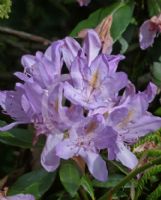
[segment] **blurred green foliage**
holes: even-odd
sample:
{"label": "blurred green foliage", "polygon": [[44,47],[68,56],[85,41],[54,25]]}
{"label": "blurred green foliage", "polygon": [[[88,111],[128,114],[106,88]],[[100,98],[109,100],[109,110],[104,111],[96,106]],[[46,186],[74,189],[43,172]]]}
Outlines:
{"label": "blurred green foliage", "polygon": [[0,5],[0,18],[8,18],[9,16],[10,11],[11,13],[11,7],[12,3],[11,0],[1,0]]}

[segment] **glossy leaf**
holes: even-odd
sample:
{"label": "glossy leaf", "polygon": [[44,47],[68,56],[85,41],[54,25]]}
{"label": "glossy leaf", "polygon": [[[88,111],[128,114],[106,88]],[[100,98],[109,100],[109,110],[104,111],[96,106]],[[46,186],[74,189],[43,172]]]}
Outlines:
{"label": "glossy leaf", "polygon": [[61,163],[63,164],[61,166],[59,172],[60,179],[62,183],[66,190],[72,197],[75,196],[78,189],[80,185],[81,181],[81,175],[79,170],[77,166],[72,162],[68,161],[68,162]]}
{"label": "glossy leaf", "polygon": [[152,67],[151,68],[151,72],[153,80],[155,83],[156,84],[160,87],[161,87],[161,63],[159,62],[154,62]]}
{"label": "glossy leaf", "polygon": [[[100,182],[96,180],[93,181],[93,183],[94,187],[105,188],[111,188],[117,185],[119,181],[121,181],[125,176],[118,174],[113,175],[109,176],[108,180],[105,182]],[[131,184],[126,184],[125,188],[126,187],[128,187],[129,189],[130,185]]]}
{"label": "glossy leaf", "polygon": [[90,180],[87,176],[83,176],[81,180],[81,185],[84,189],[85,190],[87,191],[90,196],[92,200],[95,200],[93,186],[92,187],[92,182]]}
{"label": "glossy leaf", "polygon": [[32,194],[36,197],[34,198],[40,198],[50,187],[54,181],[56,174],[56,172],[50,173],[49,173],[42,169],[34,171],[33,171],[29,173],[25,174],[18,179],[13,185],[10,189],[9,191],[9,195],[12,195],[22,193],[27,193]]}
{"label": "glossy leaf", "polygon": [[152,16],[157,15],[161,13],[161,0],[148,0],[147,3],[148,3],[148,7],[149,15]]}
{"label": "glossy leaf", "polygon": [[[19,147],[24,148],[29,148],[33,147],[33,133],[30,131],[25,129],[19,128],[13,128],[13,129],[8,131],[2,132],[0,132],[0,142],[5,143],[5,144]],[[42,147],[43,146],[42,142],[40,142],[36,145],[39,147]],[[0,121],[0,126],[4,126],[5,124],[5,122]]]}
{"label": "glossy leaf", "polygon": [[115,41],[120,38],[122,34],[126,29],[130,22],[131,21],[134,7],[134,5],[133,1],[129,1],[128,3],[125,3],[121,1],[122,2],[115,3],[110,6],[103,8],[100,9],[91,14],[88,18],[88,19],[81,21],[74,29],[71,33],[72,36],[77,36],[77,35],[82,29],[91,28],[95,28],[102,20],[104,18],[109,15],[112,15],[113,19],[113,21],[111,29],[111,34],[114,41]]}

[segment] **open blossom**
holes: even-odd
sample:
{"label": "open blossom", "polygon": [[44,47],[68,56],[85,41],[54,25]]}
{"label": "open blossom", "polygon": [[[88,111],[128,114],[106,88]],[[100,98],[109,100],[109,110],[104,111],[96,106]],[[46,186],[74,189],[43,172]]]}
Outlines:
{"label": "open blossom", "polygon": [[123,56],[119,55],[115,56],[103,54],[99,55],[99,51],[101,50],[101,43],[99,38],[95,31],[89,30],[85,38],[82,50],[80,50],[77,57],[73,61],[71,65],[70,71],[71,79],[71,83],[65,81],[64,88],[64,93],[66,98],[76,105],[80,105],[84,107],[89,110],[106,105],[107,106],[112,106],[115,102],[119,91],[127,85],[128,80],[126,74],[122,72],[116,72],[118,62],[124,58]]}
{"label": "open blossom", "polygon": [[63,83],[61,82],[57,82],[59,83],[52,86],[54,86],[52,89],[52,87],[46,92],[45,93],[42,100],[42,115],[44,122],[45,126],[49,129],[48,130],[49,133],[63,132],[74,125],[74,124],[82,119],[83,111],[82,107],[81,106],[73,105],[68,106],[68,107],[63,105],[64,96],[63,89]]}
{"label": "open blossom", "polygon": [[159,16],[153,16],[151,19],[147,20],[141,25],[140,30],[139,36],[140,46],[143,49],[149,48],[148,47],[153,45],[155,37],[161,32],[161,15],[157,15]]}
{"label": "open blossom", "polygon": [[14,122],[4,127],[1,127],[0,130],[3,131],[10,129],[19,124],[25,124],[30,122],[31,120],[32,111],[30,106],[30,102],[27,100],[23,90],[21,87],[21,85],[17,85],[15,91],[4,91],[0,92],[0,104],[4,111],[14,119],[17,121],[15,122]]}
{"label": "open blossom", "polygon": [[19,124],[25,124],[34,123],[35,125],[40,121],[41,121],[42,116],[41,115],[41,100],[43,93],[43,92],[42,88],[31,79],[28,80],[28,81],[23,84],[19,83],[16,84],[16,90],[14,91],[0,91],[0,104],[6,114],[10,115],[12,118],[16,120],[17,121],[10,124],[0,128],[0,131],[5,131],[10,129]]}
{"label": "open blossom", "polygon": [[51,171],[59,166],[60,158],[67,160],[67,159],[80,156],[86,163],[91,174],[97,179],[104,182],[107,178],[107,169],[106,164],[99,154],[99,151],[102,149],[115,147],[115,141],[117,136],[115,131],[111,127],[103,126],[103,120],[104,120],[102,115],[96,115],[91,117],[85,118],[79,123],[78,123],[67,132],[63,135],[50,135],[45,146],[42,156],[41,160],[44,167],[49,171]]}
{"label": "open blossom", "polygon": [[120,103],[112,110],[107,119],[107,124],[113,127],[114,130],[118,133],[117,144],[119,151],[115,152],[110,150],[111,155],[111,159],[115,159],[120,161],[124,165],[131,169],[135,167],[136,166],[138,161],[137,160],[136,156],[131,152],[129,147],[127,146],[133,144],[141,137],[155,130],[160,128],[161,124],[161,119],[158,117],[154,116],[149,112],[147,111],[149,104],[153,99],[156,94],[156,87],[154,84],[150,83],[145,91],[136,93],[135,88],[131,83],[130,83],[128,87],[126,89],[124,94],[120,100]]}
{"label": "open blossom", "polygon": [[[63,64],[61,54],[63,54],[64,61],[70,68],[70,63],[80,47],[77,44],[73,43],[73,38],[66,38],[62,41],[58,41],[48,48],[44,54],[37,52],[35,56],[27,55],[23,56],[21,61],[24,68],[24,73],[16,72],[15,74],[20,80],[24,82],[23,84],[19,83],[16,84],[15,91],[0,91],[0,104],[6,114],[10,115],[10,116],[17,121],[8,125],[0,128],[1,132],[2,131],[8,130],[19,124],[23,124],[30,123],[34,124],[38,134],[43,133],[50,132],[47,128],[46,120],[43,117],[42,111],[43,103],[43,98],[48,92],[50,85],[58,85],[61,81],[69,79],[66,75],[61,75],[61,69]],[[60,93],[57,89],[54,99],[56,100],[51,104],[56,109],[54,115],[57,111],[56,105],[58,101],[57,100],[61,98]],[[71,50],[67,59],[66,54],[66,48],[73,48],[75,50]],[[51,106],[46,108],[51,110]],[[54,119],[59,119],[56,115]],[[64,44],[64,49],[61,48]],[[52,55],[50,54],[52,50]],[[70,45],[67,44],[70,43]]]}
{"label": "open blossom", "polygon": [[127,76],[124,72],[119,72],[111,73],[109,65],[108,58],[104,55],[100,55],[93,61],[89,67],[87,67],[87,61],[81,57],[77,57],[72,64],[71,69],[71,74],[72,84],[71,84],[67,82],[64,84],[64,90],[66,98],[70,100],[73,104],[80,105],[89,110],[97,108],[103,106],[112,106],[115,102],[119,91],[127,85]]}

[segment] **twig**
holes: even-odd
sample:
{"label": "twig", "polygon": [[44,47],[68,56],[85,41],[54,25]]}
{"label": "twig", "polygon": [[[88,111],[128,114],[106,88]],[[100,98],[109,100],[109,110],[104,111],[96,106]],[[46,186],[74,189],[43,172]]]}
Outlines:
{"label": "twig", "polygon": [[6,27],[0,26],[0,32],[3,33],[9,34],[23,39],[28,40],[39,43],[42,43],[43,45],[47,45],[51,44],[51,41],[45,38],[35,35],[21,31],[16,30]]}
{"label": "twig", "polygon": [[11,46],[16,48],[25,53],[29,53],[30,51],[24,48],[21,44],[16,42],[9,39],[9,40],[4,41]]}

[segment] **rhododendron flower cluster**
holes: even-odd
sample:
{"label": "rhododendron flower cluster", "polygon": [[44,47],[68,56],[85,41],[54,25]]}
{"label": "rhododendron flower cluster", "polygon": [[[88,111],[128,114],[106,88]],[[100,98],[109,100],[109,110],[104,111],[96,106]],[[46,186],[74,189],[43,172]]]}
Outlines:
{"label": "rhododendron flower cluster", "polygon": [[61,159],[67,160],[68,159],[81,158],[86,164],[91,174],[97,179],[101,181],[107,180],[108,174],[106,163],[101,155],[101,151],[107,152],[107,156],[109,160],[117,160],[130,169],[134,168],[138,162],[136,156],[131,151],[129,146],[133,144],[142,136],[161,127],[161,118],[154,116],[147,110],[149,104],[155,96],[157,88],[154,84],[150,83],[145,91],[141,92],[136,92],[134,85],[128,79],[126,73],[122,72],[117,72],[117,68],[120,61],[125,57],[121,55],[110,55],[102,52],[102,43],[97,33],[93,30],[88,30],[81,46],[77,41],[70,37],[54,42],[44,53],[38,52],[34,55],[24,55],[21,60],[24,68],[24,73],[16,71],[15,75],[21,80],[16,85],[14,91],[0,91],[0,104],[6,114],[10,115],[16,121],[6,126],[0,128],[1,132],[10,129],[19,124],[33,124],[36,130],[37,137],[41,134],[46,135],[46,143],[41,156],[41,165],[48,171],[53,171],[58,168]]}

